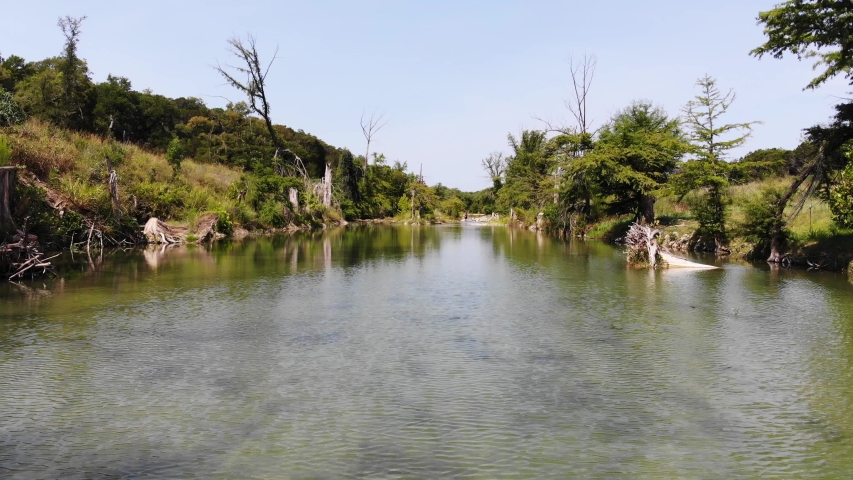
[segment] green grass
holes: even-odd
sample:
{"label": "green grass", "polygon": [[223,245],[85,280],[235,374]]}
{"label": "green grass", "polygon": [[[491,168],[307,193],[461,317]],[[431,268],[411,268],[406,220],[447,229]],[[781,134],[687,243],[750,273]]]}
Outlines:
{"label": "green grass", "polygon": [[[108,175],[104,158],[109,156],[118,175],[119,200],[126,215],[145,216],[147,212],[163,216],[165,220],[191,226],[202,212],[224,211],[239,223],[246,224],[257,218],[256,212],[228,197],[228,190],[243,174],[242,170],[217,164],[206,164],[187,159],[183,162],[181,171],[176,175],[163,156],[142,149],[134,145],[111,141],[92,134],[72,132],[35,119],[30,119],[22,125],[8,129],[4,137],[11,148],[10,162],[22,165],[83,211],[106,218],[110,215],[111,208],[107,186]],[[135,203],[139,211],[132,211]]]}
{"label": "green grass", "polygon": [[632,222],[631,217],[623,217],[625,216],[603,220],[603,221],[593,224],[591,228],[585,232],[586,238],[609,240],[611,241],[625,235]]}

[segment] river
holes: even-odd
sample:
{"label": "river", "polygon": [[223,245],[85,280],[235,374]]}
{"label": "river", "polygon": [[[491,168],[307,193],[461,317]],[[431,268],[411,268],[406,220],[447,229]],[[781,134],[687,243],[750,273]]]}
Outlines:
{"label": "river", "polygon": [[597,242],[565,241],[507,228],[450,225],[433,227],[372,227],[221,243],[208,247],[115,251],[93,258],[66,255],[62,278],[0,285],[0,478],[370,478],[760,477],[843,477],[853,469],[853,287],[841,275],[728,264],[716,271],[629,270],[620,250]]}

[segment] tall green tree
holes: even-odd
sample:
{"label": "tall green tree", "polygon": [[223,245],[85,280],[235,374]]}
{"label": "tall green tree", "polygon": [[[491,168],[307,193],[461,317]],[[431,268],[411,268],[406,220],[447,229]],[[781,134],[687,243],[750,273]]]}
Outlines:
{"label": "tall green tree", "polygon": [[814,70],[823,67],[823,71],[809,82],[806,88],[814,89],[836,75],[844,75],[853,85],[853,2],[846,0],[787,0],[770,10],[759,13],[757,21],[764,26],[764,32],[768,38],[764,44],[752,50],[751,54],[760,58],[767,54],[780,59],[787,53],[795,55],[798,59],[807,58],[815,58]]}
{"label": "tall green tree", "polygon": [[[814,69],[824,69],[806,85],[806,89],[814,89],[837,75],[842,75],[853,85],[853,2],[846,0],[787,0],[770,10],[759,13],[758,22],[763,25],[768,40],[750,53],[760,58],[767,54],[779,59],[788,54],[795,55],[798,59],[815,58]],[[834,120],[828,125],[817,125],[807,129],[807,149],[810,154],[795,165],[795,178],[785,193],[779,197],[775,207],[773,226],[770,232],[770,251],[769,262],[781,262],[785,236],[784,231],[785,221],[783,217],[786,205],[804,183],[809,185],[795,208],[793,216],[801,211],[805,201],[821,184],[825,193],[844,180],[843,172],[850,161],[845,153],[853,138],[853,102],[847,101],[836,106]],[[830,201],[836,221],[840,219],[838,207],[845,202],[835,203]]]}
{"label": "tall green tree", "polygon": [[59,66],[63,91],[63,105],[67,116],[66,125],[75,128],[83,128],[87,123],[86,113],[90,106],[92,85],[86,63],[79,58],[77,51],[80,39],[82,23],[87,17],[74,17],[67,15],[58,19],[58,24],[65,38],[65,43]]}
{"label": "tall green tree", "polygon": [[569,168],[569,178],[585,175],[594,179],[599,193],[607,199],[609,211],[615,214],[632,213],[638,221],[653,223],[655,219],[654,207],[657,193],[667,182],[682,157],[690,148],[676,118],[669,118],[664,110],[644,101],[638,101],[618,113],[601,130],[598,141],[590,152],[572,162]]}
{"label": "tall green tree", "polygon": [[546,183],[555,161],[548,155],[546,135],[544,131],[532,130],[524,130],[519,138],[508,134],[508,142],[514,154],[507,158],[505,170],[505,183],[498,193],[497,203],[505,212],[512,208],[522,208],[526,209],[543,206],[553,193],[553,183]]}
{"label": "tall green tree", "polygon": [[726,114],[737,97],[732,89],[724,94],[718,89],[715,79],[707,75],[695,82],[701,92],[683,108],[684,124],[688,130],[694,159],[685,163],[675,181],[676,189],[683,195],[692,190],[700,190],[703,194],[701,198],[693,203],[693,211],[699,221],[701,233],[714,236],[717,250],[725,249],[728,194],[727,190],[731,168],[727,158],[730,151],[745,144],[751,134],[753,125],[760,122],[730,123],[723,123],[721,117]]}

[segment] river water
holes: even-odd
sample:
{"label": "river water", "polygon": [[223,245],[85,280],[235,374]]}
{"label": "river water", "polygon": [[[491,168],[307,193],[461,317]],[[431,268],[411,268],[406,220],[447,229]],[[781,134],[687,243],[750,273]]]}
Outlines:
{"label": "river water", "polygon": [[853,470],[853,287],[839,274],[778,270],[731,264],[718,271],[652,271],[627,269],[621,251],[597,242],[565,242],[522,230],[458,226],[361,228],[196,247],[106,252],[102,257],[67,259],[62,279],[0,285],[0,478],[321,478],[366,477],[376,478],[755,477],[841,477]]}

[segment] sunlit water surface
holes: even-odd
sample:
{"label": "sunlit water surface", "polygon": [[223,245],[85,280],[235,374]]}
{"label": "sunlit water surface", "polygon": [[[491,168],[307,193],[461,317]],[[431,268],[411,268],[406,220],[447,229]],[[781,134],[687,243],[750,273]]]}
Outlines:
{"label": "sunlit water surface", "polygon": [[690,272],[629,270],[620,251],[599,243],[568,242],[498,227],[446,226],[366,228],[187,248],[107,253],[91,260],[78,255],[64,267],[64,279],[0,285],[0,478],[194,477],[199,478],[425,478],[704,477],[842,477],[853,472],[853,288],[841,275],[727,265],[723,270]]}

